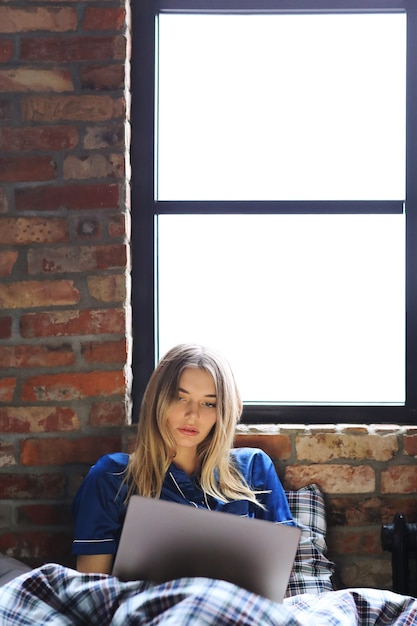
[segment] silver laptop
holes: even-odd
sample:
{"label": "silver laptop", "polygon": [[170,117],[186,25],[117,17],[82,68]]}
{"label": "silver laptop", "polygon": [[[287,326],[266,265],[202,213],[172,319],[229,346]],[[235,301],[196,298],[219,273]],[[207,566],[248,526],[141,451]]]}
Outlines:
{"label": "silver laptop", "polygon": [[112,573],[123,581],[144,579],[159,583],[183,577],[205,577],[225,580],[279,603],[283,601],[299,541],[301,532],[298,528],[268,521],[242,517],[227,513],[199,509],[181,504],[137,496],[131,496]]}

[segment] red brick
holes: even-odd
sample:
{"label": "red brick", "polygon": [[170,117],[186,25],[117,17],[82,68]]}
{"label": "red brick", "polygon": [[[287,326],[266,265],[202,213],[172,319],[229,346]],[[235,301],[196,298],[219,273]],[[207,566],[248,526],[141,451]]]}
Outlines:
{"label": "red brick", "polygon": [[238,434],[240,435],[236,435],[234,443],[235,447],[255,447],[260,448],[269,455],[272,459],[288,459],[291,454],[291,443],[290,438],[286,435]]}
{"label": "red brick", "polygon": [[111,65],[103,66],[99,67],[95,66],[83,66],[81,69],[81,85],[83,89],[108,90],[114,90],[123,89],[125,77],[125,69],[124,65],[120,65],[113,64]]}
{"label": "red brick", "polygon": [[77,335],[116,334],[124,333],[125,329],[125,312],[121,309],[101,309],[97,310],[80,310],[56,311],[24,314],[21,318],[21,333],[24,338]]}
{"label": "red brick", "polygon": [[0,408],[0,432],[7,433],[34,433],[47,432],[74,431],[80,429],[80,422],[78,417],[72,408],[64,407],[56,407],[25,406],[21,407],[10,407]]}
{"label": "red brick", "polygon": [[15,194],[16,202],[16,209],[25,211],[36,210],[50,210],[67,209],[72,210],[95,209],[116,209],[119,205],[119,185],[115,184],[95,184],[93,185],[79,185],[52,187],[53,186],[41,186],[17,189]]}
{"label": "red brick", "polygon": [[74,87],[71,75],[68,71],[32,69],[28,68],[18,68],[16,69],[0,69],[0,91],[7,92],[57,92],[72,91]]}
{"label": "red brick", "polygon": [[70,345],[38,345],[24,345],[0,346],[0,368],[30,368],[49,367],[66,366],[75,364],[75,355]]}
{"label": "red brick", "polygon": [[127,346],[125,338],[117,341],[90,342],[82,345],[81,348],[81,353],[86,363],[117,363],[124,364],[127,360]]}
{"label": "red brick", "polygon": [[65,280],[57,280],[55,281],[31,281],[8,284],[0,284],[0,307],[4,309],[8,308],[12,309],[40,307],[55,305],[63,305],[78,304],[80,297],[79,291],[74,286],[73,281]]}
{"label": "red brick", "polygon": [[403,440],[404,446],[404,450],[407,455],[417,457],[417,434],[413,434],[408,436],[404,434]]}
{"label": "red brick", "polygon": [[366,529],[362,528],[360,530],[349,528],[337,527],[328,529],[327,536],[327,543],[329,551],[336,552],[340,555],[378,555],[382,553],[380,534],[380,527],[371,527]]}
{"label": "red brick", "polygon": [[391,562],[388,553],[378,555],[374,555],[366,557],[361,556],[354,558],[344,558],[341,560],[337,559],[337,568],[338,588],[350,588],[358,586],[358,581],[362,581],[362,585],[369,588],[378,589],[392,589],[392,573]]}
{"label": "red brick", "polygon": [[127,264],[127,256],[126,247],[122,244],[118,245],[102,246],[89,246],[81,247],[77,246],[69,247],[33,249],[29,250],[27,255],[28,261],[28,271],[29,275],[44,273],[52,274],[56,273],[79,272],[85,272],[108,269],[125,268]]}
{"label": "red brick", "polygon": [[39,566],[45,563],[45,561],[56,562],[63,564],[69,558],[71,542],[71,534],[68,532],[52,533],[48,530],[35,532],[25,529],[21,532],[8,532],[0,534],[0,552],[28,563],[32,563],[33,567]]}
{"label": "red brick", "polygon": [[77,25],[77,15],[75,9],[65,7],[57,9],[55,8],[50,9],[40,7],[20,8],[0,6],[0,31],[3,33],[12,33],[25,32],[41,30],[47,30],[53,32],[63,32],[76,30]]}
{"label": "red brick", "polygon": [[47,374],[30,377],[24,381],[22,392],[22,400],[27,401],[71,401],[90,397],[118,395],[124,395],[126,390],[126,381],[122,370],[115,371],[101,371],[51,374]]}
{"label": "red brick", "polygon": [[13,443],[5,442],[0,442],[0,467],[7,467],[11,466],[16,465],[15,447]]}
{"label": "red brick", "polygon": [[126,102],[122,96],[115,96],[102,94],[98,95],[87,95],[73,95],[29,96],[22,98],[21,105],[21,113],[23,120],[28,122],[67,121],[102,121],[118,119],[123,120],[126,114]]}
{"label": "red brick", "polygon": [[123,61],[125,57],[126,45],[126,39],[121,35],[114,36],[100,36],[94,37],[90,36],[80,37],[27,37],[21,40],[20,53],[20,60],[53,63],[66,63],[86,61],[107,61],[110,59]]}
{"label": "red brick", "polygon": [[291,465],[286,467],[285,472],[285,487],[291,489],[298,489],[310,483],[315,483],[320,487],[323,492],[331,494],[350,493],[373,493],[375,490],[375,472],[373,468],[367,465],[329,464],[312,464],[310,465]]}
{"label": "red brick", "polygon": [[62,465],[78,463],[94,463],[98,458],[104,454],[121,450],[121,435],[105,437],[94,437],[68,440],[63,438],[59,439],[54,438],[34,439],[23,441],[21,447],[21,464],[25,466],[30,465],[38,466],[53,465]]}
{"label": "red brick", "polygon": [[13,400],[15,390],[17,381],[15,377],[4,377],[0,379],[0,402],[12,402]]}
{"label": "red brick", "polygon": [[400,512],[405,516],[407,521],[415,523],[417,522],[417,499],[414,492],[409,493],[411,494],[405,495],[396,494],[389,496],[383,496],[381,508],[381,523],[385,524],[393,521],[395,514]]}
{"label": "red brick", "polygon": [[403,466],[392,466],[381,472],[381,494],[390,493],[405,494],[417,492],[417,466],[401,465]]}
{"label": "red brick", "polygon": [[88,277],[87,281],[89,294],[98,302],[115,303],[120,302],[124,302],[126,298],[126,279],[124,275],[112,275],[108,276],[96,276]]}
{"label": "red brick", "polygon": [[14,250],[5,250],[0,252],[0,276],[8,276],[11,274],[18,257],[18,252]]}
{"label": "red brick", "polygon": [[382,523],[382,517],[383,499],[379,497],[357,497],[348,496],[344,497],[336,497],[328,498],[326,504],[327,518],[328,524],[334,526],[338,525],[347,526],[358,526],[380,524]]}
{"label": "red brick", "polygon": [[125,145],[125,132],[124,125],[120,123],[116,124],[109,123],[105,125],[94,124],[94,126],[90,126],[86,128],[85,136],[83,142],[84,149],[90,150],[94,149],[117,148],[124,149]]}
{"label": "red brick", "polygon": [[40,244],[45,243],[62,243],[69,240],[69,229],[67,221],[63,218],[30,217],[24,218],[6,217],[0,217],[0,244],[7,245],[11,245],[15,244],[24,245],[34,243]]}
{"label": "red brick", "polygon": [[123,179],[125,176],[125,157],[121,154],[102,154],[96,153],[94,154],[80,157],[72,154],[66,157],[63,164],[63,176],[65,180],[77,180],[101,178],[118,178]]}
{"label": "red brick", "polygon": [[19,127],[15,128],[9,127],[0,128],[0,145],[9,151],[21,151],[42,150],[55,151],[72,149],[77,146],[78,140],[78,129],[74,126],[56,126],[34,127]]}
{"label": "red brick", "polygon": [[9,316],[4,316],[0,317],[0,339],[6,339],[11,338],[12,334],[12,318]]}
{"label": "red brick", "polygon": [[13,56],[14,50],[14,45],[13,40],[9,39],[1,38],[0,41],[0,63],[7,63],[11,61]]}
{"label": "red brick", "polygon": [[82,24],[83,29],[92,31],[121,30],[124,24],[125,18],[125,9],[122,7],[112,7],[108,8],[96,7],[89,7],[87,6]]}
{"label": "red brick", "polygon": [[109,217],[108,232],[109,236],[113,238],[120,238],[125,236],[127,232],[126,221],[126,216],[123,214],[119,214],[117,215],[113,215]]}
{"label": "red brick", "polygon": [[2,473],[0,483],[0,499],[9,499],[13,500],[26,499],[32,500],[38,498],[45,500],[56,499],[65,495],[66,479],[64,474],[61,472],[57,474],[46,474],[42,475],[36,474],[21,474],[23,473],[10,474]]}
{"label": "red brick", "polygon": [[126,424],[126,407],[124,402],[99,402],[92,405],[89,418],[89,425],[95,427],[122,426]]}
{"label": "red brick", "polygon": [[306,460],[317,463],[324,463],[331,460],[343,458],[348,459],[374,459],[380,461],[387,461],[393,458],[398,449],[398,440],[396,434],[368,434],[365,429],[364,432],[356,433],[349,432],[335,433],[323,432],[313,433],[309,433],[297,435],[295,443],[296,447],[296,455],[298,460]]}
{"label": "red brick", "polygon": [[18,506],[16,510],[17,522],[19,525],[44,526],[68,526],[68,521],[72,515],[70,505],[43,504],[37,503],[39,504],[27,504]]}
{"label": "red brick", "polygon": [[48,156],[38,157],[16,157],[0,158],[0,181],[5,182],[20,182],[41,181],[54,180],[56,173],[56,167],[54,162]]}

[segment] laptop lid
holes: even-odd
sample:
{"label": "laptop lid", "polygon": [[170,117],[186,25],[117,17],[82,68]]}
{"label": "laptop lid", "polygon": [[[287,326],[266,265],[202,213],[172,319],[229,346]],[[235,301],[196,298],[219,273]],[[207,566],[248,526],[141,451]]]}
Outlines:
{"label": "laptop lid", "polygon": [[130,499],[114,564],[112,574],[123,580],[149,580],[159,583],[183,577],[205,577],[226,580],[255,593],[281,603],[285,594],[299,541],[301,532],[298,528],[278,523],[228,514],[140,496],[132,496]]}

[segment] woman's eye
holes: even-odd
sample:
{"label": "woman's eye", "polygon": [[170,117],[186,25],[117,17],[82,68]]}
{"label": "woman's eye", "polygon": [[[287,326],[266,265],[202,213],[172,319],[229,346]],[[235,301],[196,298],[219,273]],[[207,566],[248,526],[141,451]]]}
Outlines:
{"label": "woman's eye", "polygon": [[204,407],[205,406],[208,408],[216,408],[216,404],[214,403],[206,402],[208,403],[204,403]]}

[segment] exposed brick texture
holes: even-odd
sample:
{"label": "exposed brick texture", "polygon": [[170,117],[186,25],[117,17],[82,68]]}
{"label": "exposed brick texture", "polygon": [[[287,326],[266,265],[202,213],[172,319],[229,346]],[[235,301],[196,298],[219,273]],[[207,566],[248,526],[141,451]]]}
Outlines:
{"label": "exposed brick texture", "polygon": [[[354,586],[361,585],[387,588],[391,587],[391,554],[382,551],[380,537],[382,524],[391,523],[395,514],[402,511],[408,521],[417,521],[417,467],[415,460],[417,453],[415,442],[416,427],[400,428],[393,426],[367,427],[331,425],[304,428],[284,425],[280,427],[254,426],[241,425],[236,440],[238,446],[258,446],[264,448],[274,459],[279,476],[287,489],[296,489],[311,483],[317,484],[324,494],[327,508],[328,534],[328,545],[330,557],[336,562],[338,574],[337,583],[342,586]],[[279,454],[273,443],[288,437],[289,455]],[[272,440],[264,446],[264,438]]]}
{"label": "exposed brick texture", "polygon": [[20,309],[49,306],[53,305],[58,306],[66,306],[76,304],[80,301],[80,291],[74,286],[74,282],[69,280],[49,281],[44,281],[26,281],[4,284],[0,284],[0,307],[3,309]]}
{"label": "exposed brick texture", "polygon": [[129,266],[127,215],[129,182],[126,177],[127,128],[129,115],[125,93],[127,41],[126,8],[122,0],[107,0],[99,6],[73,0],[28,2],[8,0],[0,7],[0,296],[0,550],[35,565],[50,559],[72,565],[70,503],[86,469],[104,452],[124,449],[130,432],[128,411],[130,347],[126,277]]}
{"label": "exposed brick texture", "polygon": [[0,346],[0,368],[4,369],[11,368],[20,368],[24,367],[29,368],[67,366],[75,364],[75,354],[73,348],[68,344],[50,346],[44,345],[26,345]]}
{"label": "exposed brick texture", "polygon": [[28,217],[5,217],[0,217],[0,244],[7,245],[14,245],[19,246],[32,243],[40,244],[47,243],[62,243],[69,240],[69,228],[68,221],[62,218]]}
{"label": "exposed brick texture", "polygon": [[42,433],[66,431],[76,431],[80,429],[80,421],[75,411],[69,407],[35,406],[13,407],[10,406],[6,407],[0,407],[0,433]]}
{"label": "exposed brick texture", "polygon": [[[73,82],[69,73],[65,71],[37,70],[35,69],[24,69],[0,70],[0,89],[4,91],[15,92],[23,92],[32,91],[41,92],[45,91],[58,92],[73,90]],[[7,143],[4,147],[8,148]]]}
{"label": "exposed brick texture", "polygon": [[18,257],[18,252],[15,250],[5,250],[0,252],[0,276],[6,276],[10,275]]}
{"label": "exposed brick texture", "polygon": [[125,316],[124,311],[120,309],[69,310],[65,310],[36,313],[32,313],[24,314],[21,319],[21,335],[26,338],[39,337],[48,337],[76,335],[81,335],[120,334],[125,332]]}
{"label": "exposed brick texture", "polygon": [[113,209],[117,207],[119,203],[119,185],[112,183],[107,184],[90,184],[67,186],[68,185],[51,186],[17,187],[15,194],[15,208],[19,211],[30,211],[35,210],[48,211],[61,209],[78,210],[87,210],[96,211],[99,209]]}
{"label": "exposed brick texture", "polygon": [[121,436],[114,436],[108,437],[102,436],[99,440],[95,439],[94,444],[89,438],[65,439],[50,438],[23,440],[21,448],[21,461],[22,465],[35,465],[39,466],[50,465],[61,465],[77,463],[86,463],[93,464],[99,456],[108,452],[114,452],[119,450],[121,446]]}
{"label": "exposed brick texture", "polygon": [[[130,339],[129,288],[127,279],[130,269],[129,170],[126,166],[129,136],[128,86],[129,32],[125,1],[105,0],[95,4],[80,0],[8,0],[0,4],[0,386],[0,551],[35,565],[51,560],[73,565],[71,554],[71,500],[87,469],[101,454],[117,450],[133,451],[136,434],[129,422]],[[380,550],[380,524],[391,522],[395,513],[401,509],[410,521],[417,522],[417,428],[334,425],[309,428],[286,425],[265,427],[240,425],[236,445],[261,446],[272,457],[284,486],[293,489],[315,481],[324,491],[328,514],[330,556],[336,561],[342,586],[391,586],[390,555]]]}
{"label": "exposed brick texture", "polygon": [[0,183],[5,182],[43,181],[52,180],[55,178],[55,174],[56,168],[54,163],[50,157],[10,157],[8,158],[0,158]]}
{"label": "exposed brick texture", "polygon": [[7,339],[11,337],[12,329],[12,320],[11,316],[1,316],[0,319],[0,340],[3,339]]}
{"label": "exposed brick texture", "polygon": [[40,151],[54,151],[69,150],[77,146],[79,135],[78,129],[74,126],[60,126],[56,125],[52,127],[13,128],[0,128],[0,145],[5,150],[12,152],[39,150]]}

